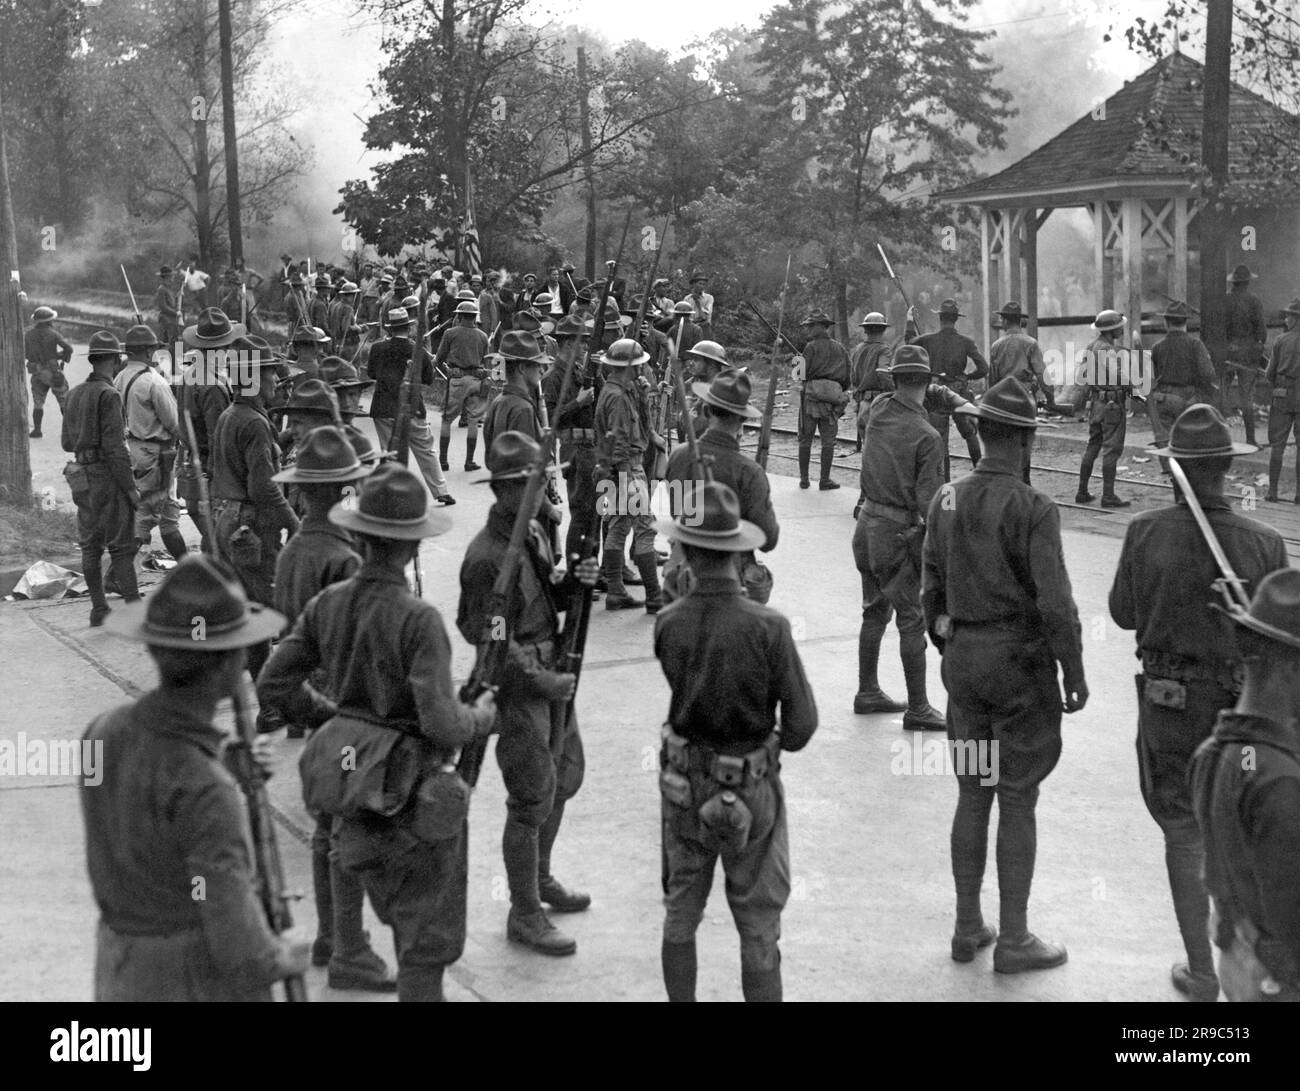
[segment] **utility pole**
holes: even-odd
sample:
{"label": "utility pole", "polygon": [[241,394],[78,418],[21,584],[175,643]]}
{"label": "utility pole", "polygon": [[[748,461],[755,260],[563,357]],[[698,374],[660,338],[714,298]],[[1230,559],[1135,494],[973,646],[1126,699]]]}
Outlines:
{"label": "utility pole", "polygon": [[242,224],[238,169],[233,74],[231,0],[218,0],[221,84],[224,152],[226,171],[227,220],[230,244],[230,263],[233,268],[243,258],[242,243]]}
{"label": "utility pole", "polygon": [[1233,17],[1232,0],[1207,0],[1207,28],[1202,129],[1202,164],[1209,176],[1208,197],[1199,210],[1201,289],[1201,336],[1216,365],[1222,365],[1227,353],[1225,306],[1227,269],[1226,248],[1226,212],[1220,206],[1222,192],[1229,179],[1228,136],[1229,131],[1230,51]]}
{"label": "utility pole", "polygon": [[594,282],[595,274],[597,241],[596,200],[591,145],[588,72],[585,46],[578,46],[577,51],[577,72],[580,91],[579,109],[581,134],[584,154],[583,159],[583,171],[586,188],[587,204],[587,216],[585,258],[585,277]]}
{"label": "utility pole", "polygon": [[2,95],[0,90],[0,499],[25,508],[32,503],[30,458],[28,432],[28,401],[24,359],[23,334],[15,225],[9,180]]}

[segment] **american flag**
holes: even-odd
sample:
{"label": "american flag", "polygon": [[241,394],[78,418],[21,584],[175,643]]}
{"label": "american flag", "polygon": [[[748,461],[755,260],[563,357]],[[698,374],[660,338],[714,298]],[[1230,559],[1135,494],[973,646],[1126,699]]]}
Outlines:
{"label": "american flag", "polygon": [[462,226],[462,252],[463,264],[470,276],[482,272],[482,260],[474,213],[472,178],[467,168],[466,177],[466,203],[465,214]]}

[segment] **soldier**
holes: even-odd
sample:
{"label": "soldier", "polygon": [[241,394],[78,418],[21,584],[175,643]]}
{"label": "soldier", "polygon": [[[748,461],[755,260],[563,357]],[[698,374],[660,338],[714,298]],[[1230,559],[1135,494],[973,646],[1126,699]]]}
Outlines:
{"label": "soldier", "polygon": [[[791,892],[786,803],[780,777],[779,751],[801,751],[817,728],[817,709],[786,617],[744,597],[733,555],[761,547],[765,531],[740,518],[736,496],[724,484],[703,484],[697,510],[675,521],[661,520],[658,529],[682,546],[697,583],[693,593],[671,604],[656,620],[653,648],[672,691],[661,759],[663,882],[665,901],[662,965],[668,999],[675,1002],[695,1001],[697,971],[696,938],[719,856],[726,876],[726,894],[741,941],[741,980],[746,1001],[781,1001],[780,916]],[[753,654],[736,656],[737,647]]]}
{"label": "soldier", "polygon": [[362,377],[356,368],[339,356],[330,356],[323,360],[320,367],[321,380],[329,386],[338,401],[339,414],[346,434],[351,438],[354,433],[360,434],[353,424],[354,419],[360,412],[360,401],[364,391],[375,386],[376,380],[366,377]]}
{"label": "soldier", "polygon": [[[345,486],[368,476],[374,465],[363,465],[342,430],[327,425],[311,431],[302,443],[294,465],[274,476],[277,482],[298,490],[304,499],[305,513],[299,532],[291,538],[277,560],[275,580],[275,606],[288,619],[282,636],[287,633],[311,599],[326,587],[353,577],[363,562],[349,533],[329,521],[329,512],[343,497]],[[359,879],[331,858],[331,832],[338,820],[320,811],[311,843],[313,885],[317,912],[318,934],[312,945],[312,965],[328,967],[329,986],[334,989],[357,989],[379,992],[394,992],[398,984],[381,957],[374,952],[362,927],[364,889]],[[290,738],[304,734],[299,725],[290,725]],[[328,679],[321,679],[322,689],[329,691]]]}
{"label": "soldier", "polygon": [[[593,557],[571,566],[571,578],[562,581],[556,572],[547,535],[534,517],[526,541],[527,557],[520,567],[513,598],[509,658],[512,671],[498,694],[500,731],[495,753],[507,791],[507,815],[502,847],[511,896],[507,938],[546,955],[563,956],[576,952],[576,941],[556,929],[543,908],[544,903],[560,914],[588,909],[591,896],[566,889],[551,873],[552,852],[566,805],[583,782],[584,756],[576,719],[567,712],[576,684],[575,675],[557,670],[560,628],[558,616],[579,584],[593,586],[599,569]],[[457,629],[481,653],[492,632],[493,586],[508,549],[515,520],[525,496],[527,479],[541,452],[537,443],[520,432],[500,433],[488,450],[489,481],[495,498],[486,525],[469,544],[461,569]]]}
{"label": "soldier", "polygon": [[[933,334],[918,334],[915,309],[908,309],[906,339],[926,351],[936,381],[950,388],[964,398],[969,397],[970,384],[989,377],[989,365],[973,341],[956,330],[957,320],[964,316],[955,300],[950,298],[942,301],[937,312],[940,328]],[[973,466],[978,464],[981,454],[974,419],[964,416],[950,416],[946,413],[933,413],[929,421],[939,434],[944,452],[944,481],[951,479],[948,445],[951,421],[966,444]],[[1008,337],[1019,334],[1018,320],[1014,329],[1008,324]],[[1016,343],[1024,352],[1029,350],[1018,339]],[[974,372],[967,373],[967,366],[974,366]]]}
{"label": "soldier", "polygon": [[[354,577],[331,585],[311,599],[259,678],[258,698],[300,723],[328,726],[312,738],[304,754],[304,791],[311,789],[313,746],[329,750],[333,731],[347,731],[358,753],[391,746],[385,777],[402,782],[402,766],[415,774],[405,782],[415,798],[386,815],[362,811],[341,817],[333,834],[336,865],[359,876],[381,921],[393,928],[397,953],[399,1001],[442,1001],[444,969],[464,951],[467,897],[467,795],[448,767],[459,747],[492,730],[496,702],[488,691],[471,707],[457,701],[450,671],[451,645],[439,611],[410,592],[404,571],[424,538],[444,534],[450,527],[448,516],[430,511],[421,481],[404,467],[384,466],[366,479],[355,502],[334,505],[329,521],[358,537],[366,558]],[[440,799],[453,804],[429,823],[422,800],[430,789],[443,789]],[[317,692],[308,681],[319,668],[327,681],[329,697]],[[322,765],[338,769],[337,749],[321,755]]]}
{"label": "soldier", "polygon": [[501,304],[498,291],[500,276],[495,272],[489,272],[486,277],[486,286],[482,287],[477,299],[481,326],[491,337],[502,323]]}
{"label": "soldier", "polygon": [[380,317],[378,308],[380,293],[380,285],[373,264],[366,262],[359,288],[359,300],[355,319],[359,324],[366,325],[376,323]]}
{"label": "soldier", "polygon": [[[945,718],[929,704],[926,687],[925,626],[920,600],[920,565],[926,513],[942,481],[942,442],[927,418],[924,403],[931,380],[931,367],[924,350],[914,345],[900,345],[886,374],[894,389],[876,398],[869,411],[861,468],[861,499],[853,540],[854,560],[862,579],[863,603],[859,643],[858,691],[853,702],[854,713],[903,712],[904,730],[944,730]],[[881,645],[889,621],[895,613],[908,698],[905,705],[887,696],[878,685],[878,664]]]}
{"label": "soldier", "polygon": [[159,268],[158,277],[159,281],[154,300],[160,337],[175,362],[175,345],[180,335],[181,314],[179,308],[179,296],[170,283],[174,273],[170,266],[164,265]]}
{"label": "soldier", "polygon": [[688,299],[673,305],[667,316],[654,322],[652,328],[664,336],[655,338],[664,350],[660,357],[666,361],[671,346],[678,347],[682,358],[704,338],[701,328],[693,320],[694,304]]}
{"label": "soldier", "polygon": [[[1240,689],[1241,655],[1232,624],[1207,606],[1209,587],[1221,574],[1185,500],[1180,496],[1175,504],[1136,515],[1128,527],[1109,601],[1111,615],[1120,629],[1135,630],[1142,673],[1138,678],[1137,752],[1142,796],[1150,814],[1164,832],[1166,864],[1176,915],[1188,959],[1173,966],[1172,983],[1177,990],[1197,1000],[1215,1000],[1218,992],[1207,929],[1209,906],[1202,881],[1203,843],[1195,821],[1187,778],[1189,763],[1197,746],[1211,733],[1217,713],[1231,707]],[[1249,588],[1257,587],[1265,575],[1288,565],[1284,544],[1277,531],[1233,511],[1222,490],[1232,457],[1255,452],[1255,447],[1233,442],[1226,422],[1212,406],[1194,404],[1175,421],[1168,446],[1157,450],[1157,455],[1178,460],[1233,569]]]}
{"label": "soldier", "polygon": [[[100,1002],[269,1001],[272,982],[306,972],[310,945],[298,933],[272,934],[258,896],[241,791],[221,760],[225,737],[214,721],[218,705],[238,691],[245,666],[244,648],[271,638],[285,619],[248,603],[234,579],[205,556],[184,560],[142,604],[119,612],[109,623],[115,634],[145,644],[159,671],[159,686],[132,704],[120,706],[92,721],[83,739],[104,750],[103,782],[81,788],[89,873],[100,916],[96,941],[95,1000]],[[205,639],[195,641],[195,618],[206,621]],[[198,877],[205,884],[202,898],[193,894]]]}
{"label": "soldier", "polygon": [[543,438],[539,416],[540,386],[543,369],[555,361],[543,352],[536,336],[512,330],[503,335],[499,352],[505,362],[506,385],[502,393],[489,406],[483,422],[483,436],[485,447],[490,448],[496,437],[510,431],[520,432],[539,442]]}
{"label": "soldier", "polygon": [[[281,466],[286,469],[294,464],[302,444],[311,431],[324,426],[342,427],[337,399],[330,387],[319,379],[304,379],[296,385],[281,411],[287,427],[276,439],[282,453]],[[305,503],[300,489],[292,487],[284,491],[294,512],[301,517],[305,511]]]}
{"label": "soldier", "polygon": [[992,385],[1010,376],[1032,391],[1038,400],[1045,400],[1052,385],[1048,380],[1044,358],[1037,340],[1024,331],[1026,317],[1019,301],[1006,302],[999,312],[1004,332],[991,346],[988,380]]}
{"label": "soldier", "polygon": [[333,283],[324,272],[319,272],[315,278],[314,283],[315,295],[309,300],[307,321],[310,325],[318,328],[323,331],[329,324],[329,305],[332,298]]}
{"label": "soldier", "polygon": [[444,332],[434,360],[435,366],[446,369],[449,379],[440,432],[440,462],[443,470],[450,470],[448,458],[453,424],[460,418],[467,426],[465,471],[480,469],[474,460],[477,444],[478,423],[485,404],[482,395],[483,380],[489,376],[483,362],[488,350],[488,336],[478,326],[479,306],[471,300],[462,300],[456,307],[456,324]]}
{"label": "soldier", "polygon": [[286,293],[284,300],[284,307],[290,342],[301,327],[310,325],[307,295],[307,280],[302,272],[294,272],[288,279]]}
{"label": "soldier", "polygon": [[869,312],[861,322],[866,339],[859,343],[850,354],[850,368],[853,397],[856,405],[857,451],[861,451],[864,439],[869,407],[876,397],[893,389],[887,377],[894,347],[885,342],[884,335],[890,324],[881,312]]}
{"label": "soldier", "polygon": [[[772,504],[767,474],[753,458],[741,451],[739,441],[746,421],[758,419],[763,415],[749,404],[752,388],[747,372],[728,369],[715,376],[709,384],[697,383],[694,389],[700,405],[704,426],[698,440],[700,456],[706,460],[713,481],[728,487],[736,495],[741,518],[761,529],[765,538],[759,549],[769,553],[777,546],[780,528]],[[684,441],[670,451],[665,480],[679,486],[668,490],[673,516],[694,515],[703,478],[702,468],[692,463],[690,445]],[[733,554],[742,586],[751,599],[766,604],[771,592],[771,575],[750,550]],[[684,564],[684,551],[677,545],[663,568],[664,598],[669,602],[685,593],[678,585],[678,571]]]}
{"label": "soldier", "polygon": [[625,591],[623,553],[629,534],[632,538],[632,557],[646,589],[645,610],[654,615],[663,607],[655,549],[655,532],[644,460],[650,434],[639,406],[634,369],[650,359],[637,341],[620,338],[601,357],[606,379],[595,408],[598,509],[605,518],[605,538],[602,567],[607,589],[605,604],[607,610],[631,609],[643,604]]}
{"label": "soldier", "polygon": [[[956,925],[951,947],[953,960],[967,962],[996,939],[994,971],[1005,974],[1050,968],[1067,961],[1065,946],[1042,941],[1027,930],[1027,907],[1036,854],[1035,808],[1040,785],[1059,760],[1061,714],[1084,708],[1088,694],[1083,672],[1080,625],[1063,560],[1058,511],[1050,499],[1021,481],[1022,447],[1031,445],[1038,422],[1033,394],[1013,378],[994,384],[979,404],[959,407],[955,414],[975,416],[984,454],[978,467],[960,481],[941,487],[930,504],[923,554],[922,605],[928,632],[943,654],[942,676],[949,694],[948,732],[954,746],[959,794],[951,832],[952,865],[957,897]],[[990,816],[995,796],[999,807],[997,859],[1001,933],[984,923],[980,903]],[[979,768],[999,770],[996,778],[980,774]],[[1057,664],[1064,674],[1058,687]]]}
{"label": "soldier", "polygon": [[1228,387],[1235,381],[1239,397],[1239,406],[1243,419],[1247,444],[1255,444],[1255,416],[1254,387],[1262,369],[1267,332],[1262,304],[1248,289],[1255,276],[1245,264],[1238,264],[1230,277],[1231,287],[1225,298],[1225,325],[1226,357],[1219,369],[1219,386],[1225,402],[1222,411],[1227,414]]}
{"label": "soldier", "polygon": [[76,508],[82,569],[91,601],[90,627],[101,626],[110,611],[105,595],[102,556],[106,549],[110,558],[110,574],[127,603],[140,599],[133,559],[136,552],[134,517],[141,498],[132,473],[130,455],[127,448],[121,397],[111,382],[123,356],[119,342],[112,334],[101,330],[91,336],[88,349],[91,375],[69,393],[62,425],[62,448],[73,456],[80,472],[68,475]]}
{"label": "soldier", "polygon": [[1268,575],[1261,583],[1249,609],[1232,614],[1246,658],[1243,690],[1233,710],[1219,712],[1213,735],[1193,756],[1191,779],[1195,811],[1206,846],[1205,878],[1215,907],[1214,939],[1220,948],[1218,971],[1225,995],[1233,1002],[1300,1002],[1300,776],[1300,738],[1295,727],[1300,720],[1300,572],[1290,569]]}
{"label": "soldier", "polygon": [[[683,352],[683,366],[690,366],[690,373],[682,377],[691,393],[691,404],[679,408],[681,415],[678,423],[679,435],[684,436],[686,427],[691,427],[697,437],[702,436],[709,424],[704,408],[704,401],[693,388],[701,383],[706,387],[720,374],[732,367],[727,358],[725,348],[715,341],[701,340]],[[668,357],[664,356],[665,368],[662,381],[663,395],[671,398],[675,396],[675,381],[666,369]]]}
{"label": "soldier", "polygon": [[1268,422],[1268,440],[1270,447],[1268,501],[1277,502],[1283,460],[1289,437],[1294,436],[1297,445],[1296,466],[1296,494],[1293,502],[1300,505],[1300,296],[1284,308],[1285,331],[1273,344],[1264,379],[1272,392]]}
{"label": "soldier", "polygon": [[73,346],[53,328],[52,323],[59,315],[51,308],[41,305],[32,314],[33,325],[24,334],[24,352],[33,400],[33,428],[29,434],[30,438],[43,438],[41,426],[44,414],[44,406],[47,394],[53,393],[61,413],[65,413],[69,387],[63,371],[65,364],[72,359]]}
{"label": "soldier", "polygon": [[322,328],[309,325],[298,326],[291,337],[292,353],[291,359],[294,366],[301,370],[303,379],[318,379],[320,372],[320,362],[326,354],[329,337]]}
{"label": "soldier", "polygon": [[699,327],[702,340],[713,340],[712,324],[714,308],[714,297],[705,290],[709,280],[702,273],[696,272],[691,276],[689,300],[693,307],[692,321]]}
{"label": "soldier", "polygon": [[356,312],[355,307],[359,293],[359,287],[350,281],[344,280],[338,289],[337,296],[330,304],[327,310],[327,325],[325,329],[334,345],[341,346],[348,330],[353,324]]}
{"label": "soldier", "polygon": [[[580,381],[590,325],[566,314],[555,327],[557,350],[554,364],[541,381],[541,389],[559,444],[560,461],[563,465],[569,513],[569,524],[565,542],[566,558],[585,557],[598,547],[599,538],[595,473],[596,469],[595,388]],[[571,367],[574,375],[564,404],[559,403],[566,369]]]}
{"label": "soldier", "polygon": [[[1190,309],[1185,302],[1171,300],[1163,313],[1167,333],[1151,349],[1152,387],[1147,404],[1155,445],[1166,445],[1173,424],[1185,409],[1197,402],[1212,403],[1218,395],[1214,368],[1209,352],[1199,337],[1189,334],[1186,330]],[[1162,475],[1169,476],[1167,460],[1160,459]]]}
{"label": "soldier", "polygon": [[147,325],[138,325],[130,329],[125,336],[126,364],[114,379],[114,385],[123,401],[128,444],[135,483],[141,495],[135,516],[135,535],[142,548],[149,545],[154,525],[158,526],[164,547],[179,562],[189,551],[179,528],[180,507],[171,492],[178,445],[183,436],[172,388],[159,372],[153,354],[162,346]]}
{"label": "soldier", "polygon": [[[1102,463],[1103,491],[1100,505],[1104,508],[1122,508],[1130,506],[1131,501],[1119,497],[1114,491],[1117,466],[1125,444],[1129,397],[1136,370],[1130,363],[1131,350],[1118,345],[1128,319],[1113,310],[1102,310],[1092,324],[1098,335],[1083,353],[1076,375],[1076,385],[1086,403],[1089,426],[1089,440],[1081,461],[1079,483],[1075,503],[1086,504],[1095,499],[1087,490],[1096,457],[1103,452]],[[1026,460],[1024,467],[1025,478],[1028,482],[1029,465]]]}
{"label": "soldier", "polygon": [[[370,412],[381,448],[394,448],[398,441],[395,431],[405,379],[409,370],[415,346],[409,335],[411,320],[406,309],[396,308],[388,313],[386,325],[390,336],[372,347],[367,366],[369,376],[376,381]],[[444,506],[455,505],[452,497],[433,447],[433,431],[429,423],[423,398],[411,397],[411,411],[407,422],[409,447],[436,502]],[[434,381],[434,369],[427,350],[421,350],[420,383],[426,386]]]}
{"label": "soldier", "polygon": [[801,394],[798,430],[798,453],[801,489],[810,488],[809,470],[814,433],[820,432],[821,448],[819,490],[832,490],[840,487],[831,477],[839,417],[847,401],[845,391],[850,385],[849,358],[844,346],[829,337],[833,319],[819,308],[804,319],[802,325],[812,331],[801,352],[806,362]]}
{"label": "soldier", "polygon": [[[280,448],[265,406],[275,394],[276,380],[275,363],[269,345],[261,339],[245,336],[232,343],[240,356],[233,401],[217,421],[211,437],[212,457],[211,499],[216,555],[234,569],[250,600],[267,605],[273,604],[273,580],[283,532],[294,534],[300,523],[274,478],[280,468]],[[253,645],[248,650],[249,670],[256,676],[269,654],[269,645]]]}

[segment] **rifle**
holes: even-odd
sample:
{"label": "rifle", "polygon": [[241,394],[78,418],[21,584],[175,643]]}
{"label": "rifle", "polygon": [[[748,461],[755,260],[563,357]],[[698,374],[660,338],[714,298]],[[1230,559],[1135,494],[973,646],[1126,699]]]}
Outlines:
{"label": "rifle", "polygon": [[646,287],[633,327],[633,337],[639,339],[649,304],[664,242],[671,217],[666,220],[663,233],[659,236],[660,244],[655,251],[653,260],[648,274]]}
{"label": "rifle", "polygon": [[[777,359],[782,337],[780,330],[783,321],[791,262],[791,256],[788,256],[786,273],[781,295],[778,322],[770,355],[770,376],[756,455],[756,461],[761,468],[766,470],[771,441],[771,432],[777,385]],[[766,320],[759,315],[760,319],[766,324]],[[757,315],[757,309],[750,304]]]}
{"label": "rifle", "polygon": [[[508,546],[492,587],[483,638],[478,644],[475,666],[458,696],[463,703],[472,704],[486,691],[498,689],[507,667],[510,639],[510,603],[517,585],[520,568],[524,563],[530,524],[546,481],[546,469],[555,438],[554,427],[549,427],[540,439],[538,459],[530,469],[520,506],[516,514]],[[463,747],[457,763],[458,772],[471,789],[476,785],[486,755],[487,737],[476,737]],[[572,385],[575,361],[566,366],[557,405],[564,405]]]}
{"label": "rifle", "polygon": [[596,339],[596,351],[591,353],[589,345],[587,377],[583,385],[597,385],[599,366],[594,359],[603,348],[603,331],[605,308],[611,293],[612,285],[622,258],[632,215],[633,207],[629,206],[622,233],[619,247],[615,259],[606,262],[607,273],[594,316]]}
{"label": "rifle", "polygon": [[905,305],[910,311],[911,306],[904,288],[900,280],[895,273],[892,266],[881,245],[877,242],[877,249],[881,257],[888,275],[898,289]]}
{"label": "rifle", "polygon": [[135,320],[137,325],[144,325],[144,320],[139,308],[123,264],[119,264],[119,268],[122,274],[131,302]]}
{"label": "rifle", "polygon": [[[256,869],[259,880],[259,895],[269,925],[276,934],[282,934],[294,925],[288,903],[295,897],[286,893],[284,873],[263,774],[253,757],[253,743],[256,737],[253,682],[248,672],[244,671],[232,700],[240,743],[232,752],[238,779],[247,799],[250,829]],[[308,999],[303,977],[296,975],[284,978],[286,1001],[305,1003]]]}
{"label": "rifle", "polygon": [[[397,464],[406,468],[410,454],[410,429],[416,403],[422,399],[421,375],[424,351],[424,328],[426,324],[428,286],[427,281],[422,285],[417,318],[416,335],[412,345],[411,356],[404,377],[398,404],[398,414],[394,422],[393,438]],[[417,597],[423,598],[422,575],[418,553],[413,560],[415,592]]]}
{"label": "rifle", "polygon": [[800,350],[789,338],[768,322],[754,304],[746,299],[745,303],[769,332],[776,338],[785,343],[792,353],[796,355],[800,354]]}
{"label": "rifle", "polygon": [[1212,587],[1224,599],[1227,614],[1234,617],[1250,610],[1250,599],[1243,583],[1234,570],[1206,517],[1205,513],[1181,466],[1176,458],[1169,458],[1168,463],[1171,474],[1189,508],[1221,574],[1220,578],[1214,581]]}
{"label": "rifle", "polygon": [[192,417],[189,409],[185,408],[182,414],[185,425],[190,460],[194,467],[196,478],[196,487],[198,494],[198,513],[204,516],[207,523],[207,534],[213,534],[210,499],[207,480],[204,476],[200,452]]}

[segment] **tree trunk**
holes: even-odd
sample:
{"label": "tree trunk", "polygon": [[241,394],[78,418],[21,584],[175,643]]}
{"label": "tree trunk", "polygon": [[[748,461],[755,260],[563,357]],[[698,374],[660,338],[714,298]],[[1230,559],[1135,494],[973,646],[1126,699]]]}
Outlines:
{"label": "tree trunk", "polygon": [[1228,143],[1231,39],[1233,14],[1231,0],[1208,0],[1206,54],[1204,79],[1202,161],[1211,176],[1213,195],[1199,208],[1201,299],[1201,336],[1216,364],[1221,364],[1227,354],[1225,303],[1227,268],[1226,251],[1226,213],[1217,207],[1221,188],[1228,180]]}
{"label": "tree trunk", "polygon": [[577,50],[577,74],[580,91],[579,109],[581,134],[584,153],[583,166],[587,205],[587,218],[585,248],[585,275],[589,281],[595,279],[597,240],[597,207],[591,150],[590,113],[586,50],[580,46]]}
{"label": "tree trunk", "polygon": [[457,270],[466,270],[463,225],[468,212],[469,196],[466,184],[468,177],[468,152],[466,135],[462,130],[457,110],[462,100],[462,93],[456,82],[454,75],[456,48],[456,11],[455,0],[443,0],[439,24],[442,43],[443,59],[441,78],[441,120],[449,154],[448,179],[452,192],[458,194],[458,207],[454,208],[452,225],[454,262]]}
{"label": "tree trunk", "polygon": [[230,0],[218,0],[219,12],[220,60],[224,153],[226,172],[227,227],[229,238],[230,264],[233,269],[243,258],[242,243],[242,221],[240,200],[235,112]]}
{"label": "tree trunk", "polygon": [[28,388],[24,365],[23,330],[17,275],[18,264],[13,210],[10,190],[4,124],[3,102],[0,100],[0,498],[21,506],[30,505],[32,500],[28,426]]}
{"label": "tree trunk", "polygon": [[[206,81],[207,71],[206,33],[207,27],[207,0],[197,0],[194,49],[195,93],[201,100],[200,116],[194,120],[195,166],[194,176],[195,198],[195,225],[200,267],[215,279],[213,227],[211,204],[211,172],[207,128],[207,119],[210,102]],[[211,301],[205,297],[205,306]]]}

